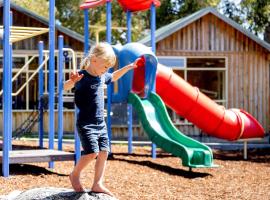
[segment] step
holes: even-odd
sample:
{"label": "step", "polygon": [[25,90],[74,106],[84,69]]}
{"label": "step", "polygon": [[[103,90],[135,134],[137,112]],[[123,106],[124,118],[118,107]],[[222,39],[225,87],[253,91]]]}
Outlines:
{"label": "step", "polygon": [[[60,161],[73,161],[74,159],[75,154],[73,153],[55,150],[45,149],[40,149],[36,150],[18,150],[10,151],[9,154],[9,160],[10,164],[19,163],[26,163],[41,162]],[[2,151],[0,151],[0,163],[2,163],[2,159],[3,155]]]}

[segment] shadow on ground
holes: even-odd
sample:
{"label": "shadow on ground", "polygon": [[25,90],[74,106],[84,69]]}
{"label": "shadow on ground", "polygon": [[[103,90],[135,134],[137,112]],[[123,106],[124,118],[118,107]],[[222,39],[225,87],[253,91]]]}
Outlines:
{"label": "shadow on ground", "polygon": [[[67,174],[63,174],[54,172],[47,169],[46,168],[33,165],[27,164],[11,164],[10,167],[10,175],[30,175],[30,174],[34,176],[47,175],[53,175],[64,176],[68,176]],[[1,169],[2,168],[2,164],[0,164]]]}
{"label": "shadow on ground", "polygon": [[[114,153],[113,151],[112,155],[115,156],[113,155],[118,156],[123,156],[136,157],[140,157],[151,158],[151,154],[149,153],[131,153],[133,154],[125,153]],[[160,150],[158,150],[159,151],[156,151],[157,156],[158,154],[158,158],[162,158],[175,157],[174,155],[173,157],[173,155]]]}
{"label": "shadow on ground", "polygon": [[[113,160],[117,161],[126,162],[132,164],[144,166],[172,175],[182,176],[183,177],[192,179],[197,178],[201,178],[209,176],[213,176],[211,174],[207,173],[203,173],[199,172],[189,171],[188,168],[185,170],[164,165],[156,163],[149,161],[139,161],[130,159],[118,158],[118,157],[114,155],[110,160],[115,161]],[[129,157],[131,157],[130,154]],[[133,153],[132,156],[134,155]]]}
{"label": "shadow on ground", "polygon": [[222,160],[227,161],[242,161],[253,162],[270,164],[270,148],[264,148],[260,149],[248,149],[248,156],[247,160],[244,160],[243,151],[241,150],[229,150],[231,151],[225,150],[214,150],[214,159]]}

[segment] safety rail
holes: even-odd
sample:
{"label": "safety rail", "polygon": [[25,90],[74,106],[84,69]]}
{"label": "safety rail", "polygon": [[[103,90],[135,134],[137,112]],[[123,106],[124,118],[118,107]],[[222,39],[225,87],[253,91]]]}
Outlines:
{"label": "safety rail", "polygon": [[[22,92],[22,91],[27,85],[34,77],[38,72],[46,63],[49,59],[49,56],[46,54],[49,54],[49,50],[44,50],[45,57],[44,61],[41,64],[33,73],[29,78],[17,91],[18,92],[12,93],[12,96],[16,96]],[[37,54],[36,56],[32,56],[25,64],[15,75],[12,79],[12,82],[17,79],[19,75],[23,72],[34,59],[38,57]],[[75,73],[77,69],[76,64],[76,58],[74,50],[69,48],[63,48],[63,51],[67,51],[71,52],[72,56],[73,73],[74,71]],[[3,88],[0,92],[0,97],[3,93]],[[60,50],[55,50],[55,52],[58,52]]]}
{"label": "safety rail", "polygon": [[[71,52],[72,56],[72,62],[73,68],[73,72],[76,72],[77,70],[76,55],[73,49],[67,48],[63,48],[63,51],[67,51]],[[49,54],[49,50],[44,50],[43,52],[46,54],[44,55]],[[56,53],[60,50],[55,50],[55,54]]]}
{"label": "safety rail", "polygon": [[12,96],[17,96],[27,85],[34,77],[39,71],[46,63],[49,59],[49,57],[45,56],[45,59],[42,63],[33,73],[28,79],[21,87],[17,92],[13,93],[12,92]]}
{"label": "safety rail", "polygon": [[[32,56],[25,64],[15,75],[12,79],[12,82],[17,79],[17,78],[25,69],[26,68],[27,68],[30,63],[35,59],[33,58],[39,57],[37,56]],[[1,96],[3,92],[3,88],[0,92],[0,96]]]}

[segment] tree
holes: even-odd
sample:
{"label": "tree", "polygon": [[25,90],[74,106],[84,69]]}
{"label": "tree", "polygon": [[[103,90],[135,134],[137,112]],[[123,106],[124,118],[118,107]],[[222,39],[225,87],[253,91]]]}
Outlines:
{"label": "tree", "polygon": [[49,8],[49,4],[47,0],[12,0],[12,2],[20,6],[30,10],[44,17],[48,18]]}
{"label": "tree", "polygon": [[[241,3],[241,8],[245,11],[247,23],[249,24],[249,30],[256,34],[257,35],[260,33],[264,34],[264,39],[270,38],[268,30],[270,29],[270,1],[268,0],[242,0]],[[268,42],[270,42],[269,39]]]}
{"label": "tree", "polygon": [[240,24],[243,24],[243,13],[241,9],[242,8],[237,7],[237,5],[232,1],[229,0],[225,0],[221,3],[221,7],[220,5],[219,9],[224,12],[222,13],[229,18]]}
{"label": "tree", "polygon": [[[83,11],[79,9],[80,3],[83,1],[79,0],[62,0],[60,1],[56,1],[56,6],[58,11],[57,14],[57,18],[61,23],[64,26],[79,33],[83,34],[84,30],[83,31],[83,26],[84,20]],[[90,25],[101,26],[106,26],[106,6],[100,6],[89,10],[89,21]],[[117,27],[121,27],[126,26],[126,14],[120,6],[116,1],[112,1],[112,25]],[[146,24],[145,22],[146,17],[146,13],[135,13],[132,21],[133,28],[133,32],[132,37],[134,41],[138,39],[145,28]],[[113,30],[113,36],[112,40],[114,44],[119,42],[124,43],[126,42],[125,35],[125,30],[118,29],[120,30]],[[94,30],[90,28],[90,32],[91,34],[90,38],[95,41],[95,34]],[[105,40],[105,31],[104,31],[99,34],[100,40]]]}
{"label": "tree", "polygon": [[248,29],[256,35],[264,35],[264,40],[269,42],[270,44],[270,1],[268,0],[242,0],[239,6],[236,6],[234,2],[228,0],[224,0],[223,3],[223,7],[221,7],[221,8],[226,16],[232,19],[243,26],[247,27]]}
{"label": "tree", "polygon": [[203,8],[211,6],[212,7],[217,7],[220,2],[220,0],[168,0],[161,0],[161,5],[157,10],[157,28],[161,27],[170,23],[178,19],[182,18],[195,12]]}

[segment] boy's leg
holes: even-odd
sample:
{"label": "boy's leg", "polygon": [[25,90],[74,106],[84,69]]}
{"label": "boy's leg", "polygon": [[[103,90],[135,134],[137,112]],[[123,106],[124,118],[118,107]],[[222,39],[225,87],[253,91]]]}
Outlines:
{"label": "boy's leg", "polygon": [[100,151],[97,158],[95,165],[95,171],[94,182],[91,190],[94,192],[98,192],[105,193],[111,196],[113,196],[113,194],[104,186],[103,185],[103,179],[106,166],[107,159],[108,155],[108,152],[106,151]]}
{"label": "boy's leg", "polygon": [[73,188],[76,192],[83,192],[84,190],[80,182],[80,175],[82,171],[90,162],[96,158],[98,154],[97,153],[93,153],[91,154],[83,155],[79,160],[78,162],[74,168],[72,172],[69,176],[71,183],[71,184]]}

